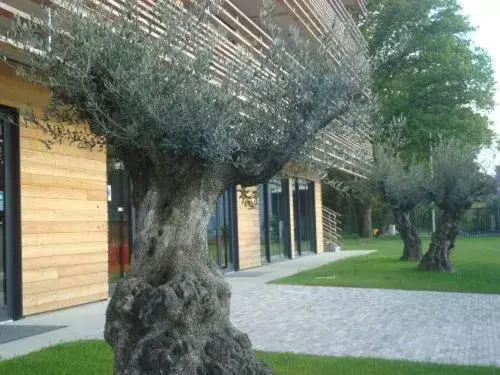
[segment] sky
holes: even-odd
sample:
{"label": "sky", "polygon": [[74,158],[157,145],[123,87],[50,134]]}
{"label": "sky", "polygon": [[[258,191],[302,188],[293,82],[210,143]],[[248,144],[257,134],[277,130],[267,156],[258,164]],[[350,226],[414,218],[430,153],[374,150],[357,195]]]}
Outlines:
{"label": "sky", "polygon": [[[487,50],[492,58],[496,76],[497,85],[496,100],[497,104],[495,110],[490,117],[494,124],[492,128],[500,137],[500,39],[500,0],[460,0],[464,13],[468,15],[472,24],[478,27],[477,31],[473,34],[473,39],[477,45]],[[480,155],[479,160],[484,167],[491,173],[493,173],[495,165],[500,165],[500,152],[495,149],[491,150],[484,150]]]}

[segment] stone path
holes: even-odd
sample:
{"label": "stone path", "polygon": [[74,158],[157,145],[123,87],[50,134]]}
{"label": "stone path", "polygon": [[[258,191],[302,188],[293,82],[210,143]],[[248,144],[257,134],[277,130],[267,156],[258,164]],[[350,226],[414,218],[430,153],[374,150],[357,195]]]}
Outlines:
{"label": "stone path", "polygon": [[235,325],[250,336],[255,347],[259,350],[303,353],[338,356],[372,357],[442,363],[492,365],[500,366],[500,295],[490,295],[350,288],[310,287],[266,284],[260,281],[261,277],[253,281],[248,276],[247,280],[239,279],[237,283],[233,281],[232,317]]}
{"label": "stone path", "polygon": [[[345,288],[307,287],[265,284],[271,280],[348,256],[362,255],[367,252],[345,252],[340,255],[331,253],[318,256],[310,256],[262,267],[258,269],[227,275],[233,289],[232,308],[232,320],[237,327],[249,334],[255,347],[260,350],[307,353],[324,355],[372,357],[446,363],[490,365],[500,366],[500,295],[488,295]],[[106,302],[26,318],[14,324],[68,325],[68,328],[0,345],[0,356],[6,358],[18,355],[63,341],[77,340],[84,338],[102,338]]]}

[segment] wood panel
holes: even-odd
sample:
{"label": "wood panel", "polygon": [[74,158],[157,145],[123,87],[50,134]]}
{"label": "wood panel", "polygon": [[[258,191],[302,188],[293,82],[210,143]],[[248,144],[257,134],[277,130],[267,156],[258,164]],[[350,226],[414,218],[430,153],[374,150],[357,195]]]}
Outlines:
{"label": "wood panel", "polygon": [[33,222],[25,221],[23,224],[23,234],[33,234],[56,233],[70,233],[75,234],[89,232],[106,232],[109,224],[105,221],[99,222],[52,222],[48,221],[38,222]]}
{"label": "wood panel", "polygon": [[[98,171],[82,169],[78,166],[78,164],[73,167],[64,167],[52,164],[44,163],[40,163],[28,161],[24,161],[22,164],[23,173],[42,175],[53,177],[63,177],[72,179],[91,180],[91,181],[106,182],[106,175],[105,171]],[[46,153],[48,155],[52,154]]]}
{"label": "wood panel", "polygon": [[[29,315],[61,309],[84,304],[89,303],[100,301],[107,299],[109,295],[108,290],[107,291],[89,295],[87,295],[75,298],[44,304],[40,304],[32,306],[28,306],[24,307],[24,314]],[[107,288],[107,284],[105,286],[101,286]]]}
{"label": "wood panel", "polygon": [[107,219],[107,211],[71,211],[69,206],[68,209],[64,210],[63,209],[57,210],[52,209],[48,210],[32,210],[28,208],[23,208],[21,214],[22,220],[32,222],[43,222],[47,221],[58,222],[66,222],[70,221],[79,222],[101,222]]}
{"label": "wood panel", "polygon": [[57,279],[58,277],[58,272],[57,268],[53,267],[53,268],[38,269],[32,270],[25,270],[23,273],[23,282],[26,283],[30,283],[38,281],[51,280]]}
{"label": "wood panel", "polygon": [[24,186],[32,186],[53,188],[82,189],[89,190],[106,191],[105,181],[91,181],[83,179],[55,176],[42,175],[34,173],[27,173],[21,170],[21,184]]}
{"label": "wood panel", "polygon": [[100,262],[107,263],[108,259],[107,251],[105,252],[100,252],[79,254],[61,255],[37,257],[23,258],[23,270],[28,270],[49,268],[76,265],[82,265],[90,263],[98,263]]}
{"label": "wood panel", "polygon": [[104,292],[108,290],[108,284],[107,280],[104,282],[100,282],[87,285],[85,287],[79,286],[64,289],[54,290],[33,294],[25,294],[23,297],[23,305],[26,307],[30,307],[38,305],[48,304],[60,302],[65,300],[88,296]]}
{"label": "wood panel", "polygon": [[[42,152],[51,153],[55,151],[60,155],[65,156],[69,156],[81,158],[87,160],[87,159],[101,161],[106,162],[106,153],[102,151],[94,150],[89,150],[65,144],[54,144],[48,148],[46,143],[42,142],[47,136],[40,132],[40,136],[38,139],[26,137],[23,137],[24,149],[34,151],[38,151]],[[21,125],[21,135],[23,135],[28,128],[25,126]]]}
{"label": "wood panel", "polygon": [[[23,250],[22,255],[23,259],[59,256],[65,255],[82,254],[103,253],[107,248],[107,242],[102,240],[102,235],[98,232],[93,232],[92,236],[85,238],[83,243],[82,237],[74,237],[76,234],[68,233],[52,233],[31,235],[29,234],[23,234]],[[65,239],[70,236],[74,236],[68,240]]]}
{"label": "wood panel", "polygon": [[101,273],[77,275],[78,276],[71,275],[71,277],[52,279],[41,281],[41,280],[34,282],[25,282],[23,288],[23,292],[25,296],[27,295],[38,294],[52,291],[56,291],[74,287],[83,287],[101,282],[104,283],[108,281],[108,272],[99,272]]}
{"label": "wood panel", "polygon": [[315,195],[314,193],[315,198],[315,202],[316,236],[317,253],[319,254],[324,252],[324,245],[323,222],[323,216],[322,209],[323,205],[322,194],[322,186],[320,180],[314,180]]}
{"label": "wood panel", "polygon": [[289,186],[289,197],[290,227],[290,232],[291,250],[291,254],[292,258],[295,258],[297,254],[295,238],[295,230],[294,201],[294,197],[293,193],[295,184],[294,179],[290,179],[288,180]]}
{"label": "wood panel", "polygon": [[76,276],[84,274],[95,273],[103,272],[108,270],[108,263],[99,262],[97,263],[90,263],[78,265],[72,265],[68,266],[58,267],[57,272],[58,270],[58,276],[62,278],[72,276]]}
{"label": "wood panel", "polygon": [[[52,310],[108,298],[108,255],[107,240],[106,151],[92,151],[68,144],[52,143],[49,148],[46,141],[51,138],[37,128],[27,126],[21,117],[20,122],[21,206],[23,305],[25,315]],[[47,91],[41,87],[24,81],[16,75],[14,69],[0,62],[0,104],[21,110],[30,103],[38,114],[48,103]],[[78,125],[78,129],[85,129],[84,125]]]}
{"label": "wood panel", "polygon": [[249,208],[243,205],[238,192],[237,214],[238,228],[238,244],[239,266],[241,270],[260,266],[262,265],[260,245],[260,225],[259,210],[256,208]]}

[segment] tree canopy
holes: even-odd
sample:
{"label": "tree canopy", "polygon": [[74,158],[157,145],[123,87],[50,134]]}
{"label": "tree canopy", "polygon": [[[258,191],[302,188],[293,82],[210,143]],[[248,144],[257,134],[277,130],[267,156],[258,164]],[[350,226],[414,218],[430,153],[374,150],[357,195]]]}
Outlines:
{"label": "tree canopy", "polygon": [[[255,184],[271,177],[323,128],[332,127],[338,131],[343,127],[354,128],[359,121],[361,100],[369,82],[367,61],[352,55],[339,65],[330,56],[334,41],[326,36],[320,45],[313,46],[294,28],[285,42],[282,37],[283,31],[272,22],[273,9],[264,9],[262,20],[271,38],[263,52],[241,46],[236,49],[235,58],[226,58],[217,51],[230,42],[222,28],[211,24],[209,14],[217,14],[219,2],[215,1],[192,2],[188,13],[176,2],[158,2],[153,7],[154,21],[147,26],[136,17],[137,5],[135,0],[127,0],[120,15],[111,17],[104,11],[90,12],[83,16],[77,5],[56,9],[27,27],[21,24],[12,30],[12,37],[25,45],[34,46],[43,53],[32,55],[33,66],[45,73],[39,77],[51,93],[51,103],[43,118],[36,118],[35,123],[57,137],[91,146],[102,139],[112,146],[131,173],[165,169],[171,180],[174,174],[191,173],[205,169],[219,169],[225,184]],[[93,136],[90,140],[79,133],[58,129],[52,124],[83,123],[88,123]],[[33,79],[33,72],[26,77]]]}
{"label": "tree canopy", "polygon": [[445,212],[451,213],[455,215],[461,216],[476,202],[487,197],[495,192],[495,179],[482,171],[480,166],[475,159],[477,153],[477,149],[454,140],[440,142],[432,151],[433,161],[433,176],[427,181],[426,188],[427,192],[438,207]]}
{"label": "tree canopy", "polygon": [[368,12],[362,23],[363,31],[368,43],[370,52],[377,62],[373,74],[375,88],[380,97],[380,111],[381,123],[389,123],[393,117],[403,115],[407,120],[407,125],[405,152],[427,159],[429,154],[431,134],[433,140],[454,138],[473,146],[487,145],[493,140],[487,115],[494,105],[494,91],[495,83],[490,56],[471,41],[471,33],[475,30],[468,19],[462,12],[457,0],[372,0],[367,4]]}

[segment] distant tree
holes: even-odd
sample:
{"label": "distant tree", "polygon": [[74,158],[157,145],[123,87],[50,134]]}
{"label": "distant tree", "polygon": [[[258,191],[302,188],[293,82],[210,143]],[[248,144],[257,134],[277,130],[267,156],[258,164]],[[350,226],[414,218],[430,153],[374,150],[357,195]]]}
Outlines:
{"label": "distant tree", "polygon": [[477,154],[477,149],[457,141],[452,140],[443,142],[437,145],[432,152],[433,160],[433,176],[426,185],[426,189],[430,197],[441,211],[441,215],[437,224],[437,229],[432,235],[430,245],[419,266],[421,270],[448,272],[452,271],[450,255],[454,247],[456,238],[459,233],[459,226],[461,218],[472,206],[476,202],[486,197],[495,190],[495,181],[492,177],[482,172],[480,167],[476,160]]}
{"label": "distant tree", "polygon": [[[217,1],[191,1],[189,11],[180,1],[157,1],[152,6],[152,19],[145,23],[137,14],[137,0],[125,0],[123,10],[112,16],[106,12],[79,8],[76,2],[44,12],[37,22],[17,22],[10,35],[21,47],[32,46],[31,67],[23,73],[26,78],[42,84],[49,90],[51,102],[44,114],[28,113],[30,122],[42,128],[58,141],[75,143],[82,147],[112,146],[115,156],[123,162],[133,184],[133,201],[138,210],[137,231],[129,276],[118,283],[106,314],[105,337],[114,350],[116,374],[164,373],[169,374],[266,374],[272,371],[256,359],[247,336],[234,328],[230,321],[230,288],[220,272],[209,260],[207,246],[207,225],[217,198],[231,185],[251,186],[264,182],[273,176],[324,129],[336,132],[355,129],[371,106],[368,95],[369,67],[364,57],[351,55],[337,64],[331,56],[336,40],[330,35],[314,45],[303,39],[299,31],[284,32],[273,23],[268,0],[262,21],[271,38],[261,50],[232,45],[217,26],[210,22],[210,14],[217,14]],[[230,60],[223,58],[228,43],[238,56]]]}
{"label": "distant tree", "polygon": [[472,42],[471,37],[474,28],[463,13],[457,0],[372,0],[367,3],[368,12],[362,22],[363,31],[371,53],[377,62],[373,74],[375,90],[379,94],[382,123],[388,123],[395,116],[403,115],[407,118],[406,138],[408,142],[403,146],[404,155],[427,161],[431,143],[441,139],[459,138],[464,144],[475,146],[489,145],[492,140],[492,133],[487,115],[494,107],[495,80],[491,60],[487,53]]}
{"label": "distant tree", "polygon": [[411,214],[418,206],[426,201],[427,196],[424,188],[428,174],[424,166],[420,164],[412,163],[409,165],[403,161],[401,157],[390,149],[379,147],[375,152],[375,158],[372,176],[372,180],[375,190],[392,210],[397,229],[404,243],[403,253],[400,259],[407,261],[417,261],[421,259],[422,255],[422,246],[420,237],[417,229],[411,219]]}

